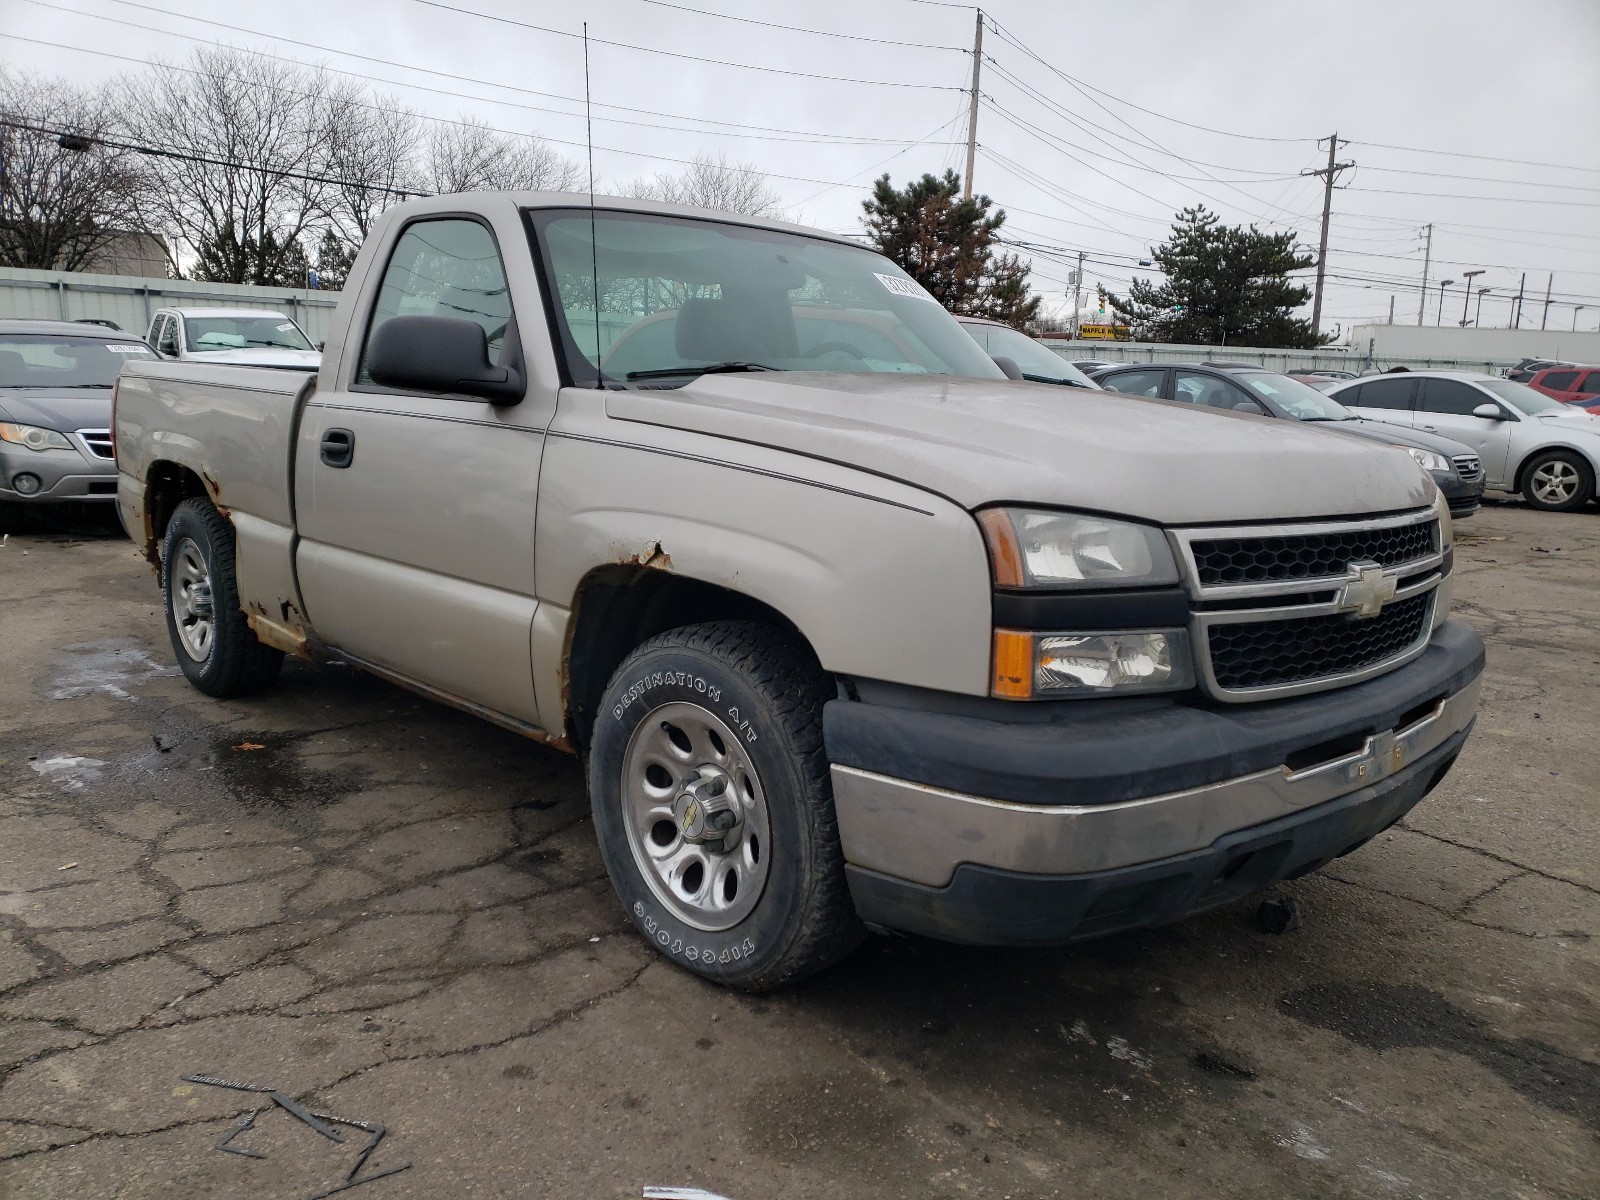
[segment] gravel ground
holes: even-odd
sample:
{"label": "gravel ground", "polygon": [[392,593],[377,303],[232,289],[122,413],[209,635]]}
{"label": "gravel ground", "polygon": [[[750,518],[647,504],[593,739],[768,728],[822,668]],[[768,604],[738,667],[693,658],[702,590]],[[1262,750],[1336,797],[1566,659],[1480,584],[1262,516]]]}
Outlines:
{"label": "gravel ground", "polygon": [[[600,870],[575,761],[342,668],[292,665],[270,695],[224,704],[197,694],[173,670],[152,576],[125,540],[97,528],[12,535],[0,554],[0,1197],[312,1197],[346,1178],[370,1133],[346,1124],[324,1138],[265,1096],[182,1081],[195,1072],[274,1087],[315,1111],[386,1127],[363,1171],[411,1168],[363,1186],[362,1200],[471,1196],[638,1197],[647,1185],[699,1186],[738,1200],[799,1197],[1592,1197],[1600,1193],[1600,729],[1593,678],[1600,661],[1600,514],[1542,515],[1514,503],[1490,505],[1458,530],[1456,610],[1489,640],[1489,669],[1478,728],[1452,775],[1399,826],[1320,873],[1277,889],[1304,909],[1302,927],[1277,937],[1259,930],[1251,903],[1164,928],[1051,952],[982,951],[878,938],[822,979],[765,999],[719,991],[670,966],[632,934]],[[232,1143],[264,1159],[213,1150],[242,1115],[266,1107]]]}

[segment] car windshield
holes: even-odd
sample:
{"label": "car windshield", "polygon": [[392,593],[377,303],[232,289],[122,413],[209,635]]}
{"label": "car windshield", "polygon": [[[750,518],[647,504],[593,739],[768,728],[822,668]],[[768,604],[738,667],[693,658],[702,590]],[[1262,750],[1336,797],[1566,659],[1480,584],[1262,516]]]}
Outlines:
{"label": "car windshield", "polygon": [[1234,376],[1241,382],[1295,419],[1314,421],[1333,421],[1353,419],[1355,415],[1332,398],[1301,382],[1285,376],[1266,372],[1246,372]]}
{"label": "car windshield", "polygon": [[1028,379],[1098,389],[1074,364],[1012,327],[962,322],[963,327],[992,355],[1010,358]]}
{"label": "car windshield", "polygon": [[574,382],[678,384],[711,371],[759,370],[956,375],[998,379],[1004,375],[944,309],[903,271],[872,251],[781,231],[661,215],[580,210],[531,210],[542,261],[553,290],[563,355]]}
{"label": "car windshield", "polygon": [[280,314],[268,313],[258,317],[187,317],[184,323],[187,349],[192,352],[207,352],[262,347],[309,351],[314,347],[294,322]]}
{"label": "car windshield", "polygon": [[1493,394],[1526,415],[1535,415],[1548,412],[1565,412],[1570,411],[1568,406],[1521,383],[1500,379],[1488,378],[1474,381],[1478,387]]}
{"label": "car windshield", "polygon": [[149,359],[155,356],[143,342],[119,337],[8,334],[0,336],[0,388],[111,388],[123,362],[130,358]]}

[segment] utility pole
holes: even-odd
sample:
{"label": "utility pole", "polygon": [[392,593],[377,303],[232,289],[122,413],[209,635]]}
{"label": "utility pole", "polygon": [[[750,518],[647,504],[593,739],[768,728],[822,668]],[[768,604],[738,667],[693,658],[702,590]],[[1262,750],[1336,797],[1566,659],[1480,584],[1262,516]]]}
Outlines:
{"label": "utility pole", "polygon": [[1522,272],[1518,292],[1515,298],[1512,328],[1519,329],[1526,279],[1526,272]]}
{"label": "utility pole", "polygon": [[983,11],[979,8],[976,13],[976,26],[972,78],[969,109],[969,123],[966,154],[966,167],[963,181],[964,187],[964,199],[970,200],[973,195],[973,178],[980,90],[979,91],[984,23]]}
{"label": "utility pole", "polygon": [[1395,307],[1395,296],[1391,293],[1388,322],[1391,327],[1394,323]]}
{"label": "utility pole", "polygon": [[1073,296],[1072,335],[1075,340],[1078,336],[1080,321],[1080,300],[1083,277],[1083,272],[1086,255],[1084,251],[1079,251],[1076,270],[1073,277]]}
{"label": "utility pole", "polygon": [[[1320,327],[1332,193],[1335,179],[1338,173],[1355,165],[1352,161],[1336,162],[1336,153],[1339,143],[1336,132],[1327,139],[1330,148],[1327,168],[1303,171],[1299,174],[1324,177],[1325,189],[1314,296],[1313,319],[1313,332],[1320,335]],[[1317,142],[1320,148],[1322,139]]]}
{"label": "utility pole", "polygon": [[1426,227],[1426,237],[1425,258],[1421,286],[1419,294],[1419,309],[1417,323],[1419,327],[1423,324],[1426,295],[1431,258],[1431,238],[1433,226],[1430,222]]}
{"label": "utility pole", "polygon": [[1547,279],[1547,291],[1542,314],[1540,328],[1543,332],[1546,328],[1551,300],[1553,284],[1553,272],[1551,272]]}

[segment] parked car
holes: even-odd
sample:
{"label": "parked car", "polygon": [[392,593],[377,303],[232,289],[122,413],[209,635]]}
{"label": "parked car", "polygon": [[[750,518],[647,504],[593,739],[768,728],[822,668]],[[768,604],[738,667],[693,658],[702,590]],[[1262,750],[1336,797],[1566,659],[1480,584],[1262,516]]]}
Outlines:
{"label": "parked car", "polygon": [[296,322],[284,313],[261,309],[167,308],[154,312],[146,339],[164,359],[307,370],[317,370],[322,356]]}
{"label": "parked car", "polygon": [[[318,375],[174,362],[130,363],[117,386],[120,509],[159,571],[167,629],[181,671],[204,694],[234,696],[269,686],[285,652],[350,663],[583,758],[600,854],[629,918],[657,950],[691,972],[749,989],[774,987],[836,962],[874,925],[973,943],[1056,943],[1169,920],[1227,903],[1346,854],[1398,820],[1444,777],[1471,730],[1483,666],[1482,641],[1447,614],[1453,538],[1444,497],[1405,452],[1360,439],[1087,391],[1063,397],[1008,379],[928,293],[889,260],[849,240],[783,223],[618,198],[481,192],[405,201],[384,211],[345,287]],[[915,374],[825,341],[802,351],[800,324],[889,325],[927,364]]]}
{"label": "parked car", "polygon": [[1030,337],[1003,323],[980,318],[958,317],[961,327],[1005,370],[1008,364],[1015,369],[1019,377],[1030,381],[1096,390],[1100,388],[1073,364]]}
{"label": "parked car", "polygon": [[1092,379],[1096,372],[1125,364],[1103,360],[1073,360],[1072,365]]}
{"label": "parked car", "polygon": [[1503,376],[1514,382],[1525,383],[1540,371],[1554,367],[1568,367],[1577,365],[1566,361],[1538,358],[1523,358],[1513,367],[1503,372]]}
{"label": "parked car", "polygon": [[154,359],[150,348],[135,338],[86,323],[0,319],[0,528],[16,527],[27,509],[71,501],[86,501],[108,506],[116,499],[117,473],[110,431],[113,383],[125,361]]}
{"label": "parked car", "polygon": [[1334,369],[1316,369],[1304,373],[1309,375],[1341,380],[1353,379],[1357,377],[1354,372]]}
{"label": "parked car", "polygon": [[1300,373],[1292,373],[1288,377],[1320,392],[1329,392],[1343,384],[1347,380],[1340,378]]}
{"label": "parked car", "polygon": [[1405,374],[1358,380],[1332,393],[1332,397],[1360,415],[1450,437],[1473,448],[1482,460],[1488,489],[1521,493],[1532,507],[1553,511],[1570,511],[1581,507],[1595,496],[1596,473],[1600,468],[1600,421],[1579,407],[1563,404],[1519,383],[1486,375],[1438,371],[1416,371]]}
{"label": "parked car", "polygon": [[1360,417],[1326,395],[1290,377],[1256,368],[1226,368],[1208,364],[1176,363],[1103,372],[1097,380],[1105,388],[1141,395],[1230,411],[1323,424],[1329,429],[1402,448],[1430,475],[1447,500],[1453,519],[1468,517],[1479,509],[1485,484],[1483,468],[1473,448],[1450,439]]}
{"label": "parked car", "polygon": [[1575,404],[1592,412],[1600,408],[1600,367],[1559,367],[1542,369],[1527,381],[1528,386],[1541,393],[1564,403]]}

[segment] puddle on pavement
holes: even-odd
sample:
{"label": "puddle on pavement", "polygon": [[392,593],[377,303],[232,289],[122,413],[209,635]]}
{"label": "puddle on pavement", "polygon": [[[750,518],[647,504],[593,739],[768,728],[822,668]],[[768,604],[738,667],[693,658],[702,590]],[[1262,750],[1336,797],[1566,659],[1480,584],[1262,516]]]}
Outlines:
{"label": "puddle on pavement", "polygon": [[[309,735],[242,731],[211,731],[204,740],[209,765],[224,786],[248,807],[280,809],[327,806],[357,788],[355,773],[308,768],[301,760],[296,747]],[[173,753],[183,748],[180,742]]]}
{"label": "puddle on pavement", "polygon": [[56,661],[56,665],[43,685],[44,694],[51,700],[63,700],[96,693],[101,693],[136,703],[138,699],[133,690],[150,680],[179,674],[178,668],[168,662],[157,661],[139,640],[132,638],[109,638],[67,647]]}
{"label": "puddle on pavement", "polygon": [[1600,1131],[1600,1064],[1578,1059],[1544,1043],[1498,1036],[1485,1027],[1486,1023],[1426,988],[1377,984],[1359,988],[1341,983],[1307,987],[1283,996],[1278,1005],[1284,1013],[1306,1024],[1336,1033],[1364,1048],[1378,1052],[1406,1048],[1436,1049],[1464,1055],[1502,1078],[1514,1090],[1536,1103],[1574,1117],[1592,1129]]}
{"label": "puddle on pavement", "polygon": [[29,766],[41,776],[56,783],[67,791],[78,791],[100,779],[107,765],[104,761],[88,757],[67,755],[53,755],[29,759]]}

